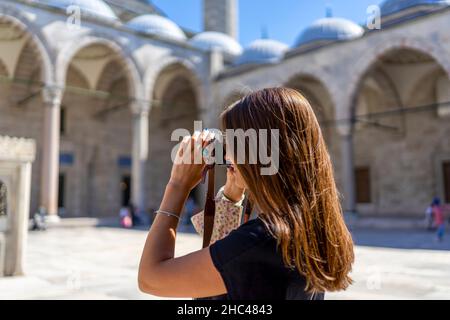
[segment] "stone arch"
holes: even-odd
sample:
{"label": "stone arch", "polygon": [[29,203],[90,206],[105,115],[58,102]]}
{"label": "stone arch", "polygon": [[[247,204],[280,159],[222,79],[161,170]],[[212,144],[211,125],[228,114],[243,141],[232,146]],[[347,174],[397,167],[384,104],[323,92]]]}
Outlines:
{"label": "stone arch", "polygon": [[21,49],[19,53],[16,67],[12,76],[13,80],[12,85],[13,92],[11,100],[16,101],[28,101],[27,97],[33,96],[40,91],[45,84],[42,81],[42,67],[41,63],[36,63],[36,55],[40,56],[33,42],[28,41]]}
{"label": "stone arch", "polygon": [[[410,41],[404,41],[400,43],[394,42],[390,45],[386,44],[384,50],[379,49],[380,51],[371,63],[366,65],[364,71],[359,72],[359,83],[354,87],[356,91],[350,95],[346,105],[341,111],[339,119],[354,119],[358,112],[359,99],[364,88],[369,80],[375,81],[382,89],[383,98],[385,102],[383,108],[379,110],[371,110],[374,114],[388,112],[391,110],[407,108],[410,101],[409,96],[416,91],[414,90],[420,82],[418,79],[415,83],[411,80],[410,88],[399,87],[399,82],[392,75],[388,75],[389,63],[395,63],[399,65],[410,63],[408,60],[413,59],[417,59],[419,63],[427,63],[434,64],[430,71],[427,71],[427,75],[434,74],[438,72],[444,74],[448,77],[449,72],[445,69],[446,59],[441,57],[442,53],[440,50],[438,55],[436,53],[438,49],[432,50],[432,47],[425,47],[425,43]],[[350,85],[354,86],[353,81]],[[396,122],[400,123],[401,119]],[[418,57],[411,57],[413,55]]]}
{"label": "stone arch", "polygon": [[3,20],[9,22],[14,26],[19,28],[25,32],[26,36],[30,38],[32,43],[36,48],[42,61],[41,81],[45,84],[52,84],[55,82],[54,77],[54,67],[51,61],[55,60],[52,48],[46,37],[36,25],[22,12],[12,7],[5,4],[0,4],[0,21]]}
{"label": "stone arch", "polygon": [[283,85],[287,84],[297,78],[301,78],[312,79],[317,82],[321,84],[326,89],[331,101],[334,107],[336,106],[338,101],[339,95],[333,74],[328,71],[325,68],[321,69],[314,65],[303,65],[299,68],[297,64],[292,66],[287,74],[283,75],[283,79],[282,81]]}
{"label": "stone arch", "polygon": [[62,103],[67,124],[67,131],[62,139],[61,153],[72,154],[74,161],[71,165],[60,166],[60,173],[65,175],[64,183],[67,185],[67,189],[76,190],[71,197],[66,199],[64,205],[67,215],[75,216],[88,214],[97,216],[108,215],[119,210],[124,203],[132,199],[122,191],[126,183],[126,189],[131,190],[133,119],[133,113],[142,110],[135,107],[145,108],[144,104],[134,102],[143,100],[141,77],[137,66],[131,54],[118,43],[102,35],[90,34],[77,41],[66,44],[58,53],[56,75],[58,85],[65,88]]}
{"label": "stone arch", "polygon": [[[151,77],[149,76],[146,83],[151,86],[147,90],[152,102],[149,118],[150,123],[149,142],[149,158],[147,170],[148,176],[148,191],[150,204],[151,208],[157,205],[164,186],[160,181],[165,181],[169,178],[172,165],[171,154],[179,141],[172,141],[171,136],[175,129],[183,129],[183,134],[192,134],[195,120],[202,120],[201,98],[198,78],[194,71],[189,65],[177,59],[168,59],[173,63],[165,63],[163,68],[157,68],[160,70],[155,78],[153,71]],[[199,206],[202,200],[199,192],[194,191],[193,194]]]}
{"label": "stone arch", "polygon": [[319,115],[325,116],[323,117],[327,118],[322,120],[332,120],[334,117],[334,111],[335,107],[334,100],[329,89],[324,81],[313,74],[307,73],[298,73],[298,74],[291,76],[283,85],[297,90],[305,96],[311,103],[313,107],[318,103],[323,110],[317,110]]}
{"label": "stone arch", "polygon": [[197,96],[199,101],[203,96],[202,81],[198,71],[194,63],[186,59],[181,58],[173,56],[161,58],[156,66],[151,66],[146,70],[143,82],[144,90],[144,99],[150,101],[151,101],[155,95],[155,89],[158,79],[163,72],[169,68],[174,66],[178,66],[182,68],[189,73],[189,77],[196,91]]}
{"label": "stone arch", "polygon": [[354,91],[349,95],[342,118],[356,120],[352,123],[359,123],[358,98],[370,80],[380,86],[378,95],[367,98],[375,108],[368,113],[368,125],[353,133],[355,172],[367,172],[356,179],[356,190],[366,190],[366,196],[359,196],[358,211],[363,214],[420,215],[418,208],[432,197],[437,184],[433,168],[438,166],[431,160],[449,152],[448,143],[442,143],[448,133],[447,120],[436,116],[433,108],[414,108],[417,107],[431,105],[439,101],[434,91],[437,86],[438,78],[444,76],[448,78],[450,62],[441,49],[426,41],[416,39],[410,40],[393,39],[384,44],[379,48],[374,47],[375,53],[370,53],[357,62],[353,71],[355,75],[350,84]]}
{"label": "stone arch", "polygon": [[117,108],[121,106],[129,104],[130,100],[127,94],[122,94],[130,91],[130,85],[127,79],[127,75],[122,72],[118,72],[121,68],[120,63],[116,61],[110,61],[104,68],[96,85],[96,90],[103,92],[110,92],[116,94],[109,96],[105,104],[107,109],[113,108]]}
{"label": "stone arch", "polygon": [[[421,91],[425,91],[429,92],[428,97],[434,96],[438,102],[450,102],[450,99],[446,99],[444,101],[440,98],[438,93],[434,91],[439,85],[440,81],[445,83],[444,85],[449,92],[450,84],[450,79],[445,72],[445,71],[440,68],[435,68],[437,69],[431,70],[425,74],[417,80],[415,85],[409,93],[408,96],[410,98],[405,101],[405,105],[414,107],[418,107],[434,103],[435,102],[428,99],[424,100],[419,98],[418,95]],[[432,90],[432,92],[429,91]]]}
{"label": "stone arch", "polygon": [[361,129],[365,126],[378,124],[380,128],[384,127],[389,129],[389,127],[398,131],[397,133],[402,133],[404,129],[403,126],[403,121],[400,114],[396,117],[378,119],[376,115],[380,115],[384,112],[389,112],[390,110],[401,109],[404,107],[404,102],[401,97],[393,79],[381,68],[374,68],[369,74],[369,78],[364,78],[360,85],[358,94],[353,103],[351,110],[351,119],[354,120],[353,125],[355,129]]}
{"label": "stone arch", "polygon": [[[179,116],[175,117],[191,117],[193,114],[198,115],[201,111],[200,105],[201,97],[199,93],[200,89],[198,79],[191,69],[186,67],[184,63],[175,62],[167,65],[160,71],[154,83],[154,86],[149,89],[152,93],[151,99],[153,107],[158,107],[160,115],[159,120],[164,119],[164,113],[166,116],[174,116],[170,109],[181,112]],[[184,99],[179,99],[180,96],[184,96]]]}
{"label": "stone arch", "polygon": [[130,87],[131,97],[136,100],[143,100],[143,95],[142,86],[140,73],[137,64],[132,56],[128,51],[128,50],[116,42],[106,38],[94,35],[89,35],[76,42],[72,42],[65,46],[58,54],[56,62],[56,80],[57,84],[63,87],[65,86],[68,69],[71,62],[76,55],[84,49],[94,45],[103,46],[111,50],[123,63],[126,69],[128,75],[128,79]]}
{"label": "stone arch", "polygon": [[67,73],[66,86],[80,88],[84,89],[88,89],[89,87],[89,83],[84,74],[75,67],[71,65],[70,65]]}
{"label": "stone arch", "polygon": [[336,110],[339,112],[338,118],[345,119],[350,119],[352,114],[352,108],[359,91],[361,83],[366,75],[382,56],[389,52],[401,49],[414,50],[425,54],[431,57],[444,70],[450,78],[450,59],[442,47],[440,47],[425,39],[418,38],[399,37],[401,38],[393,38],[386,40],[384,39],[372,45],[370,50],[365,50],[363,55],[353,64],[354,67],[350,69],[349,85],[343,88],[341,96],[341,107]]}
{"label": "stone arch", "polygon": [[329,89],[324,82],[313,74],[305,73],[301,73],[294,75],[286,82],[283,85],[299,91],[310,103],[314,110],[324,133],[325,140],[329,143],[331,142],[333,129],[335,124],[334,122],[335,116],[335,105]]}

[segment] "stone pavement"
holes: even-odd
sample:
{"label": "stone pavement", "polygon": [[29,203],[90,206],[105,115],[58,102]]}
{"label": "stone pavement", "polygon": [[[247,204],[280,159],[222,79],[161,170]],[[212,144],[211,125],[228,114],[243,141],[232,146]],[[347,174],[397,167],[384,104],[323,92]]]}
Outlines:
{"label": "stone pavement", "polygon": [[[33,232],[29,234],[27,261],[26,267],[27,273],[26,277],[6,278],[0,279],[0,299],[158,299],[141,293],[137,287],[137,266],[146,235],[146,230],[128,230],[107,227],[101,228],[87,226],[79,228],[61,228],[51,229],[45,232]],[[356,282],[345,292],[327,294],[327,299],[450,299],[450,238],[443,244],[436,244],[433,240],[433,234],[420,231],[381,231],[359,230],[354,232],[354,239],[363,245],[356,247],[356,261],[352,275]],[[180,233],[177,239],[176,255],[181,255],[201,247],[201,240],[197,235],[190,233]],[[411,249],[413,247],[426,249]]]}

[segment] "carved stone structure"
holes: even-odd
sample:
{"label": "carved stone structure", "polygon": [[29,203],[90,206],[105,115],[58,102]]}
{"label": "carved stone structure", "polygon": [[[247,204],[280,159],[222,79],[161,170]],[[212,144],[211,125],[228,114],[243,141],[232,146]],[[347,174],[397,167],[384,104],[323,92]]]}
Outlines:
{"label": "carved stone structure", "polygon": [[31,166],[35,156],[35,142],[31,140],[6,137],[0,136],[0,276],[13,276],[22,275],[24,271],[24,258],[26,247],[26,243],[28,228],[31,182]]}

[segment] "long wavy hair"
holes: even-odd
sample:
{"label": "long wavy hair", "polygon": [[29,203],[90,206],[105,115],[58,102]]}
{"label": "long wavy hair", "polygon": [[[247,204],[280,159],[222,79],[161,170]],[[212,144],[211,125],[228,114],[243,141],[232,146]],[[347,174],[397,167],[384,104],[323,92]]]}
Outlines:
{"label": "long wavy hair", "polygon": [[[352,238],[345,224],[334,177],[332,163],[318,122],[310,103],[296,90],[285,88],[269,88],[251,93],[225,109],[221,116],[223,129],[256,129],[279,130],[279,169],[275,175],[261,175],[262,165],[258,159],[256,164],[235,162],[238,170],[247,185],[250,198],[260,212],[259,217],[276,239],[286,267],[295,268],[306,278],[308,292],[338,291],[346,288],[353,282],[349,276],[354,258]],[[230,150],[232,158],[237,160],[237,150]],[[249,139],[245,139],[247,151]],[[269,150],[274,146],[268,145]]]}

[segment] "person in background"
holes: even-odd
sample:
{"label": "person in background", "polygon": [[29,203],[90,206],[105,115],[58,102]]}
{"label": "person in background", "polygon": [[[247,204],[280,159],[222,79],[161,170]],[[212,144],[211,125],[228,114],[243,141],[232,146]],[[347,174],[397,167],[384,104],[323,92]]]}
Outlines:
{"label": "person in background", "polygon": [[432,208],[434,221],[434,225],[436,228],[436,232],[437,240],[442,243],[444,237],[446,224],[445,225],[444,211],[445,209],[441,204],[440,198],[436,197],[433,200],[432,204]]}
{"label": "person in background", "polygon": [[133,227],[133,223],[131,215],[129,208],[125,207],[121,207],[119,215],[120,215],[120,223],[123,228],[131,228]]}
{"label": "person in background", "polygon": [[34,213],[32,219],[31,218],[32,225],[31,230],[36,231],[44,231],[47,229],[46,216],[46,209],[42,206],[40,206],[37,212]]}
{"label": "person in background", "polygon": [[132,225],[135,226],[139,225],[141,221],[138,213],[139,213],[136,206],[132,203],[130,202],[128,206],[129,213],[132,221]]}
{"label": "person in background", "polygon": [[428,231],[432,231],[434,229],[433,226],[434,220],[433,216],[433,212],[432,203],[426,208],[425,215],[425,220],[426,228]]}

